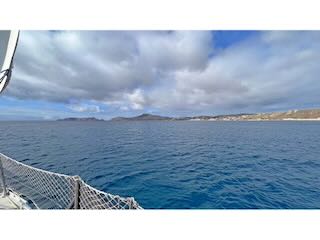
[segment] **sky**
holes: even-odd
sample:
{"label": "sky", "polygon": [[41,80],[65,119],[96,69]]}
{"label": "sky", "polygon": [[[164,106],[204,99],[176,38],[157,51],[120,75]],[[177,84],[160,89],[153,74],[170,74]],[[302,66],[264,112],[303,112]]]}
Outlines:
{"label": "sky", "polygon": [[220,114],[283,111],[298,109],[320,108],[320,31],[21,31],[14,62],[12,78],[7,88],[0,96],[0,120],[50,120],[67,117],[93,117],[107,119],[118,116],[133,116],[145,113],[172,116],[216,115]]}

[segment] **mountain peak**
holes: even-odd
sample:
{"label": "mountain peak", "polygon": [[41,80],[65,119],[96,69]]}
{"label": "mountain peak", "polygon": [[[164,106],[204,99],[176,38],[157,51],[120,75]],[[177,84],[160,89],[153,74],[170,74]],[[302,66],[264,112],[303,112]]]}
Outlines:
{"label": "mountain peak", "polygon": [[112,118],[111,121],[132,121],[149,120],[170,120],[173,118],[167,117],[156,115],[149,114],[147,113],[143,113],[143,114],[133,117],[120,117]]}

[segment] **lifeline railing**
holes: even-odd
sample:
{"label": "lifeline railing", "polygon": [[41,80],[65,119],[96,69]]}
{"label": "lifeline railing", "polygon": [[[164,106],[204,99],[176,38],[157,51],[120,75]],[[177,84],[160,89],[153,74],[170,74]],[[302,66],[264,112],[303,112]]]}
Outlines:
{"label": "lifeline railing", "polygon": [[130,197],[126,198],[100,191],[87,184],[78,176],[71,176],[47,171],[29,166],[8,157],[0,153],[0,189],[5,196],[10,189],[20,194],[21,196],[31,200],[35,207],[41,209],[142,209],[136,201]]}

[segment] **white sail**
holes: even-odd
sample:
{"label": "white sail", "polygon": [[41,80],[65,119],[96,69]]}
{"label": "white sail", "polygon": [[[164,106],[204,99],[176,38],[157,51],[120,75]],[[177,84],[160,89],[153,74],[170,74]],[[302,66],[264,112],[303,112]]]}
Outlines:
{"label": "white sail", "polygon": [[0,93],[3,91],[8,84],[11,76],[11,72],[13,64],[12,63],[16,48],[19,34],[19,31],[0,31]]}

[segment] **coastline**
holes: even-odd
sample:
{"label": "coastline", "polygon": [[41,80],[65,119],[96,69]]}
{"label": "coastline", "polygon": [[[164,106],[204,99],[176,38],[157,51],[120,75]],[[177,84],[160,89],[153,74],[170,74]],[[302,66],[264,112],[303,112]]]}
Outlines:
{"label": "coastline", "polygon": [[[262,121],[260,122],[278,121],[320,121],[320,118],[316,118],[312,119],[313,118],[307,119],[293,119],[287,118],[289,119],[246,119],[230,120],[222,119],[218,120],[212,119],[199,119],[181,120],[175,120],[178,121],[199,121],[222,122],[257,122]],[[175,121],[174,119],[173,121]]]}

